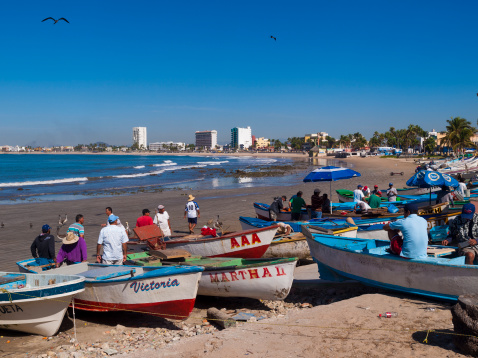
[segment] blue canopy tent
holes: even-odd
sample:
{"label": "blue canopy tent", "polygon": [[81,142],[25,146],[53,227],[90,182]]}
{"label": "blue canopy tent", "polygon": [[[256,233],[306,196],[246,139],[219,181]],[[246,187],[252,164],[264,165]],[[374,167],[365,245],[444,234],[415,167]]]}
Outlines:
{"label": "blue canopy tent", "polygon": [[361,176],[361,174],[353,170],[347,168],[331,166],[327,166],[320,168],[316,169],[308,174],[303,180],[303,182],[315,182],[326,181],[330,182],[330,202],[332,205],[332,181],[347,179]]}
{"label": "blue canopy tent", "polygon": [[449,175],[438,172],[432,171],[421,170],[409,179],[406,183],[407,186],[415,186],[423,188],[430,188],[430,198],[429,202],[431,205],[431,188],[434,187],[441,186],[439,187],[445,186],[457,188],[459,186],[459,182],[455,179]]}

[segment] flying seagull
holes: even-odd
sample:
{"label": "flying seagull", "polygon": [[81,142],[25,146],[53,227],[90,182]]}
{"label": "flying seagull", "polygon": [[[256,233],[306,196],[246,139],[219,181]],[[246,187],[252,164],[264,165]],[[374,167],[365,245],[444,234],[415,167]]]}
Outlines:
{"label": "flying seagull", "polygon": [[67,22],[68,23],[70,22],[66,19],[62,17],[63,18],[60,18],[57,20],[51,17],[49,17],[41,21],[43,22],[49,19],[52,19],[54,22],[55,25],[59,20],[63,20]]}
{"label": "flying seagull", "polygon": [[274,39],[276,42],[276,37],[275,37],[271,35],[270,38]]}

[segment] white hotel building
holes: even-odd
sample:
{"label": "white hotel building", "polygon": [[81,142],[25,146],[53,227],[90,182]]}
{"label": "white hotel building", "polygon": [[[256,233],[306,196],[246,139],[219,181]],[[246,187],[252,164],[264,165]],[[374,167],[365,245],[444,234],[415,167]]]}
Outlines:
{"label": "white hotel building", "polygon": [[134,127],[133,130],[133,143],[137,143],[139,148],[142,149],[146,149],[148,148],[147,143],[147,128],[145,127]]}

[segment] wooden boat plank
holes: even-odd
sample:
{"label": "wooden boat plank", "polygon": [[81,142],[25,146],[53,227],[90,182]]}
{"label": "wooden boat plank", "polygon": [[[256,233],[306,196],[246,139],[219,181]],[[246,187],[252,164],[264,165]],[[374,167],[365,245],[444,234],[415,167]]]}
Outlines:
{"label": "wooden boat plank", "polygon": [[151,255],[163,260],[178,258],[183,258],[190,257],[191,255],[188,251],[181,249],[166,249],[162,250],[148,250]]}
{"label": "wooden boat plank", "polygon": [[450,254],[455,252],[456,250],[456,248],[452,247],[429,247],[428,246],[427,251],[428,256],[437,257],[438,257]]}
{"label": "wooden boat plank", "polygon": [[104,280],[122,276],[132,274],[136,272],[136,270],[131,268],[127,268],[120,266],[111,266],[111,267],[96,269],[86,271],[78,274],[80,276],[87,278],[98,280]]}

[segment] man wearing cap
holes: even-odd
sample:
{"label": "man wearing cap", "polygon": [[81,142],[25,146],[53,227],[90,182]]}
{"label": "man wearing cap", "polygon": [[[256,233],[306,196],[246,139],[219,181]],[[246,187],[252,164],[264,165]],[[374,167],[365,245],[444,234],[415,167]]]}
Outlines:
{"label": "man wearing cap", "polygon": [[365,197],[369,197],[371,194],[370,188],[367,187],[369,186],[364,186],[362,192],[363,190],[363,193]]}
{"label": "man wearing cap", "polygon": [[74,231],[68,231],[66,237],[62,240],[63,244],[60,249],[57,255],[56,262],[56,267],[58,267],[64,262],[68,265],[74,264],[87,261],[87,248],[86,243],[83,237],[75,234]]}
{"label": "man wearing cap", "polygon": [[284,202],[286,202],[287,198],[283,195],[284,196],[274,198],[274,202],[270,205],[269,210],[269,215],[271,220],[273,221],[277,221],[278,216],[281,210],[284,209]]}
{"label": "man wearing cap", "polygon": [[385,224],[383,228],[388,231],[388,235],[391,242],[391,245],[400,238],[399,231],[401,231],[403,236],[402,238],[403,242],[401,246],[400,256],[409,259],[422,259],[427,257],[428,236],[427,231],[427,221],[423,218],[417,215],[418,211],[418,205],[410,203],[405,205],[404,210],[404,219],[399,220]]}
{"label": "man wearing cap", "polygon": [[363,201],[364,197],[364,195],[362,189],[363,188],[362,185],[358,185],[357,187],[358,188],[353,191],[353,201],[356,202]]}
{"label": "man wearing cap", "polygon": [[[378,185],[374,185],[374,190],[370,193],[376,195],[380,197],[381,196],[381,192],[378,188]],[[377,194],[380,192],[380,195]]]}
{"label": "man wearing cap", "polygon": [[461,256],[465,256],[465,263],[471,265],[473,264],[474,260],[478,253],[477,241],[478,237],[478,216],[475,212],[475,206],[470,203],[463,205],[461,214],[454,219],[449,221],[450,234],[448,238],[442,241],[442,245],[449,245],[452,241],[456,242],[459,248],[458,253]]}
{"label": "man wearing cap", "polygon": [[195,228],[197,224],[197,219],[201,217],[200,216],[199,205],[194,201],[195,197],[194,196],[190,194],[188,198],[188,201],[185,207],[184,218],[185,220],[187,215],[189,229],[189,233],[192,234],[194,233],[194,228]]}
{"label": "man wearing cap", "polygon": [[389,203],[390,202],[395,202],[398,194],[397,189],[393,187],[393,183],[389,183],[389,190],[388,188],[386,193],[388,198]]}
{"label": "man wearing cap", "polygon": [[311,211],[311,219],[317,218],[321,218],[322,216],[322,208],[323,200],[324,202],[323,196],[320,195],[321,191],[321,190],[317,188],[317,189],[314,190],[314,194],[311,197],[311,203],[310,207]]}
{"label": "man wearing cap", "polygon": [[38,265],[45,265],[49,263],[53,263],[55,258],[55,244],[53,235],[50,234],[51,227],[47,224],[42,226],[42,233],[35,238],[31,246],[31,252],[33,257],[35,258]]}
{"label": "man wearing cap", "polygon": [[171,235],[171,230],[170,219],[169,215],[165,209],[164,205],[158,205],[158,211],[155,215],[153,221],[161,230],[164,236],[164,239],[168,239]]}
{"label": "man wearing cap", "polygon": [[153,220],[150,216],[150,210],[148,209],[143,209],[142,212],[143,216],[142,216],[137,219],[136,226],[138,228],[143,226],[154,225]]}
{"label": "man wearing cap", "polygon": [[[97,244],[97,262],[109,265],[122,265],[125,260],[126,262],[127,247],[127,243],[129,240],[124,229],[117,225],[118,217],[112,214],[108,218],[109,225],[102,229],[100,232]],[[101,248],[103,248],[103,255],[101,255]]]}

